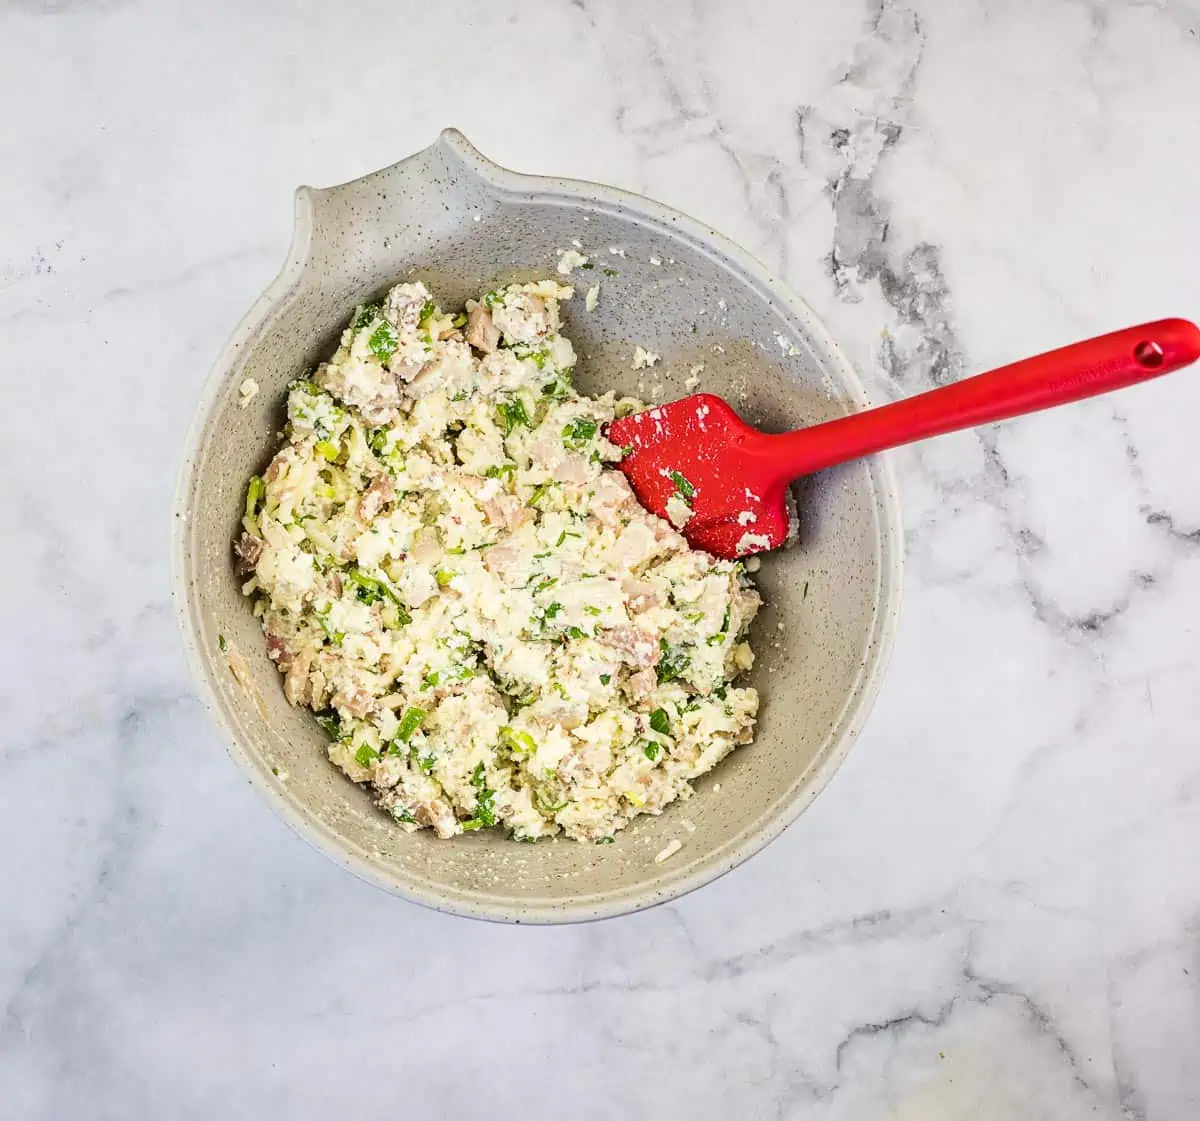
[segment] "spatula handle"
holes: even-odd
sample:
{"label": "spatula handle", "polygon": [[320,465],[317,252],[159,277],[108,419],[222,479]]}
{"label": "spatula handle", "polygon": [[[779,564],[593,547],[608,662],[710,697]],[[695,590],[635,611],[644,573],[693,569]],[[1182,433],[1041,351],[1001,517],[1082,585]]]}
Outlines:
{"label": "spatula handle", "polygon": [[1189,365],[1200,358],[1200,329],[1185,319],[1171,318],[1136,326],[1057,349],[913,397],[775,438],[771,458],[792,478],[896,446],[1060,405],[1146,381]]}

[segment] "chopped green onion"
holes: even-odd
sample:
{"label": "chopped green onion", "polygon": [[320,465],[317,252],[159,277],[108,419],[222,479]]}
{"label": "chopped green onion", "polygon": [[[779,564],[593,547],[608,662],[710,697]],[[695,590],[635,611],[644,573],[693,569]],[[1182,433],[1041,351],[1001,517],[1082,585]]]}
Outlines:
{"label": "chopped green onion", "polygon": [[549,604],[545,610],[545,618],[551,619],[558,615],[563,609],[563,605],[556,601]]}
{"label": "chopped green onion", "polygon": [[441,588],[447,587],[458,573],[452,570],[439,569],[435,573],[435,579],[438,587]]}
{"label": "chopped green onion", "polygon": [[596,421],[586,417],[579,417],[563,428],[562,433],[564,443],[567,447],[578,450],[584,446],[596,436],[599,427]]}
{"label": "chopped green onion", "polygon": [[427,715],[426,710],[416,707],[410,707],[405,710],[394,738],[404,743],[408,743],[412,736],[421,725]]}
{"label": "chopped green onion", "polygon": [[315,444],[315,449],[319,455],[329,462],[334,462],[340,457],[340,449],[327,440],[320,440]]}
{"label": "chopped green onion", "polygon": [[476,807],[474,817],[462,823],[463,830],[472,830],[494,825],[496,821],[494,809],[495,792],[489,789],[486,784],[486,775],[484,765],[481,761],[476,767],[471,778],[471,782],[476,792]]}
{"label": "chopped green onion", "polygon": [[516,463],[507,462],[501,465],[492,465],[488,467],[485,472],[485,476],[489,478],[500,478],[507,474],[513,474],[516,470]]}
{"label": "chopped green onion", "polygon": [[398,347],[398,341],[392,327],[386,322],[382,322],[369,337],[368,347],[374,354],[382,359],[390,357]]}
{"label": "chopped green onion", "polygon": [[452,324],[455,328],[460,328],[466,325],[468,321],[468,316],[464,311],[453,317]]}
{"label": "chopped green onion", "polygon": [[265,496],[266,490],[265,480],[256,475],[251,477],[248,485],[245,506],[245,515],[252,518],[255,514],[259,504]]}
{"label": "chopped green onion", "polygon": [[422,681],[421,689],[425,690],[436,687],[439,683],[440,679],[440,672],[435,671],[426,674]]}
{"label": "chopped green onion", "polygon": [[432,774],[435,764],[435,758],[432,754],[418,758],[418,766],[422,773],[427,775]]}
{"label": "chopped green onion", "polygon": [[495,410],[494,416],[497,426],[501,427],[505,436],[509,435],[518,424],[531,428],[531,423],[523,402],[520,398],[513,398],[512,400],[498,404]]}
{"label": "chopped green onion", "polygon": [[660,684],[679,678],[688,668],[690,664],[690,655],[684,647],[671,646],[663,637],[660,641],[660,659],[656,668],[657,679]]}
{"label": "chopped green onion", "polygon": [[364,744],[357,749],[355,756],[356,761],[362,766],[366,767],[380,758],[380,753],[368,745]]}
{"label": "chopped green onion", "polygon": [[225,636],[222,634],[218,634],[218,644],[220,651],[225,652],[227,649],[227,642]]}
{"label": "chopped green onion", "polygon": [[652,761],[656,760],[660,749],[658,744],[650,741],[641,741],[643,752],[648,759]]}
{"label": "chopped green onion", "polygon": [[601,684],[606,685],[610,683],[612,674],[605,673],[598,676]]}
{"label": "chopped green onion", "polygon": [[587,637],[586,632],[577,626],[571,626],[566,629],[566,634],[570,637],[576,639],[582,639]]}
{"label": "chopped green onion", "polygon": [[418,327],[424,327],[430,318],[436,314],[437,308],[434,301],[431,299],[426,301],[421,310],[418,320]]}
{"label": "chopped green onion", "polygon": [[689,501],[695,496],[695,486],[683,475],[677,470],[673,470],[668,473],[670,478],[674,483],[680,495],[685,501]]}
{"label": "chopped green onion", "polygon": [[537,745],[529,732],[515,730],[509,726],[503,726],[500,731],[501,740],[515,755],[533,755],[537,749]]}
{"label": "chopped green onion", "polygon": [[325,713],[317,714],[315,718],[317,722],[333,740],[341,740],[343,733],[340,717],[335,711],[331,710]]}
{"label": "chopped green onion", "polygon": [[353,322],[354,329],[360,329],[369,325],[381,314],[381,307],[378,303],[361,306]]}
{"label": "chopped green onion", "polygon": [[606,836],[597,839],[594,844],[601,845],[605,845],[614,843],[614,838],[611,836]]}

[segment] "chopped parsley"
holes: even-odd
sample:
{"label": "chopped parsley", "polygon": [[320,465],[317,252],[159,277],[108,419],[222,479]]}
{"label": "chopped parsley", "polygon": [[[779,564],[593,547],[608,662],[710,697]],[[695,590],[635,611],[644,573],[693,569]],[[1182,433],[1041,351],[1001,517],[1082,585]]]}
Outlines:
{"label": "chopped parsley", "polygon": [[432,755],[427,755],[418,758],[418,766],[422,773],[427,775],[432,774],[435,764],[435,757]]}
{"label": "chopped parsley", "polygon": [[565,633],[570,637],[576,639],[582,639],[587,637],[586,632],[577,626],[568,626]]}
{"label": "chopped parsley", "polygon": [[462,312],[453,317],[452,323],[453,327],[460,328],[466,325],[468,321],[468,317],[466,313]]}
{"label": "chopped parsley", "polygon": [[544,615],[546,619],[551,619],[558,615],[563,609],[563,605],[559,602],[556,601],[549,604],[545,609]]}
{"label": "chopped parsley", "polygon": [[643,752],[647,758],[653,761],[657,758],[660,748],[658,744],[650,741],[642,741],[641,742]]}
{"label": "chopped parsley", "polygon": [[604,267],[602,271],[605,276],[610,277],[616,277],[620,275],[618,271],[607,267]]}
{"label": "chopped parsley", "polygon": [[225,636],[222,634],[218,634],[218,644],[220,651],[225,652],[227,649],[227,642]]}
{"label": "chopped parsley", "polygon": [[599,837],[594,843],[598,845],[614,844],[614,838],[611,836]]}
{"label": "chopped parsley", "polygon": [[511,462],[507,462],[501,465],[492,465],[488,467],[485,472],[485,476],[489,478],[501,478],[505,475],[511,475],[515,473],[516,469],[516,464]]}
{"label": "chopped parsley", "polygon": [[523,756],[533,755],[537,749],[536,744],[529,732],[516,730],[507,725],[501,728],[500,733],[502,744],[508,747],[514,755]]}
{"label": "chopped parsley", "polygon": [[610,683],[612,674],[605,673],[599,675],[599,679],[602,685],[607,685]]}
{"label": "chopped parsley", "polygon": [[419,315],[418,322],[418,327],[425,327],[428,322],[437,312],[437,308],[435,303],[432,299],[428,299],[424,304]]}
{"label": "chopped parsley", "polygon": [[659,734],[666,735],[670,735],[670,725],[668,715],[664,709],[660,707],[655,709],[650,715],[649,722],[652,729]]}

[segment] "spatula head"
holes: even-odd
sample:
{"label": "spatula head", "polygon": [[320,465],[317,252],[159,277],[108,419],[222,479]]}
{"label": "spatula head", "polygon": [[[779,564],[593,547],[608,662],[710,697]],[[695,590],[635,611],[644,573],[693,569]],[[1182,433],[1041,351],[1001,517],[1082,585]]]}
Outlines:
{"label": "spatula head", "polygon": [[770,438],[744,423],[724,400],[709,394],[698,394],[613,421],[607,438],[627,451],[620,467],[643,506],[673,523],[693,545],[720,557],[737,558],[782,546],[788,537],[791,521],[785,500],[786,484],[771,467]]}

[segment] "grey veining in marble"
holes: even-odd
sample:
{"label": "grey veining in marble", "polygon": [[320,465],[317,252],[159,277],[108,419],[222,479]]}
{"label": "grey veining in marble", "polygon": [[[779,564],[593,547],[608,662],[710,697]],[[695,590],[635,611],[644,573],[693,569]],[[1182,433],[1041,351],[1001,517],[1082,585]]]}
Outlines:
{"label": "grey veining in marble", "polygon": [[0,1113],[5,1119],[422,1115],[920,1121],[1188,1121],[1200,1115],[1200,519],[1197,371],[1012,425],[947,438],[897,455],[908,528],[907,600],[892,668],[868,730],[833,785],[778,843],[718,884],[655,912],[578,929],[503,929],[427,913],[356,882],[295,839],[241,781],[191,692],[168,599],[166,518],[182,435],[209,361],[285,255],[295,184],[341,182],[420,148],[451,123],[507,166],[614,182],[683,208],[743,242],[815,306],[882,401],[1107,329],[1166,315],[1200,315],[1200,9],[1193,0],[918,0],[914,3],[541,0],[519,4],[276,3],[12,0],[0,6],[0,323],[5,349],[0,465],[7,641],[0,687]]}

